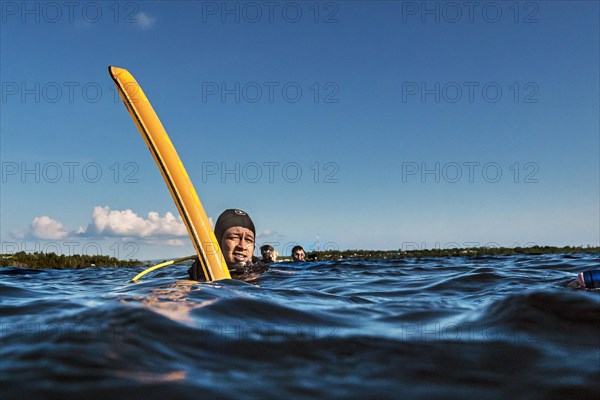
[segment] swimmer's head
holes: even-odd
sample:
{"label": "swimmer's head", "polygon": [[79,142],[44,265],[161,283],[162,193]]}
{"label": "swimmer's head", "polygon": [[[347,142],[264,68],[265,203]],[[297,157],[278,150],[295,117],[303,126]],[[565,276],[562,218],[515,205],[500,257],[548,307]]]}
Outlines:
{"label": "swimmer's head", "polygon": [[223,212],[217,220],[214,231],[217,240],[221,248],[223,255],[228,266],[236,264],[245,263],[252,260],[252,256],[254,251],[255,227],[251,219],[246,212],[238,209],[228,209]]}
{"label": "swimmer's head", "polygon": [[298,246],[294,246],[291,253],[293,261],[296,262],[305,261],[305,252],[303,248],[301,246],[297,245]]}
{"label": "swimmer's head", "polygon": [[277,258],[277,254],[274,249],[273,246],[267,244],[262,246],[261,245],[260,249],[262,257],[262,261],[265,262],[275,262]]}
{"label": "swimmer's head", "polygon": [[255,236],[255,227],[252,220],[246,212],[238,209],[227,209],[219,216],[215,225],[214,232],[217,240],[220,245],[224,234],[226,230],[232,227],[242,227],[250,230]]}

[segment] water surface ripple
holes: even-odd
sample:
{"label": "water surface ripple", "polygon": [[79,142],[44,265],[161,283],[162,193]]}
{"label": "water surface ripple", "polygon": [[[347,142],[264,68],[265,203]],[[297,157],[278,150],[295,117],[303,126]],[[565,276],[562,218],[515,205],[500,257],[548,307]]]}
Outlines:
{"label": "water surface ripple", "polygon": [[136,284],[127,281],[144,268],[64,270],[30,270],[11,267],[0,269],[1,398],[155,398],[310,398],[545,399],[600,398],[600,292],[576,290],[565,287],[577,272],[598,267],[599,254],[532,256],[534,255],[386,260],[349,260],[295,264],[276,264],[254,284],[232,281],[202,284],[186,282],[186,265],[166,267]]}

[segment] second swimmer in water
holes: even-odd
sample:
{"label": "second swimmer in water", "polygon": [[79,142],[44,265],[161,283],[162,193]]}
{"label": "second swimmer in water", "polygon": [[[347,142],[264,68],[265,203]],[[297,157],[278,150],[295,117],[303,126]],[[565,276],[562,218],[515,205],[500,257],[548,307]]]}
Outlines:
{"label": "second swimmer in water", "polygon": [[[251,219],[247,213],[238,209],[227,209],[218,217],[215,227],[214,232],[221,249],[232,278],[247,281],[251,281],[257,279],[261,273],[268,270],[268,266],[260,261],[258,258],[253,256],[255,244],[255,228]],[[200,263],[196,260],[188,270],[190,280],[204,280]]]}
{"label": "second swimmer in water", "polygon": [[278,255],[276,250],[270,245],[266,244],[262,246],[261,245],[260,250],[262,257],[261,261],[266,264],[273,263],[277,262],[277,257]]}

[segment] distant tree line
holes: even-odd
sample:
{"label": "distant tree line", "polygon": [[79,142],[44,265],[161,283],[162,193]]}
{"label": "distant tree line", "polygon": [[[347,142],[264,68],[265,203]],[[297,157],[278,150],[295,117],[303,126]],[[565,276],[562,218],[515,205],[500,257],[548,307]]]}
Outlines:
{"label": "distant tree line", "polygon": [[22,251],[12,254],[6,254],[0,255],[0,267],[14,266],[17,267],[39,269],[74,269],[94,267],[126,267],[141,266],[145,264],[137,260],[120,260],[114,257],[98,255],[58,255],[55,253],[43,253],[39,252],[29,253]]}
{"label": "distant tree line", "polygon": [[[511,255],[526,254],[530,255],[553,254],[600,253],[600,247],[580,247],[569,246],[563,247],[541,246],[534,246],[530,247],[517,247],[513,248],[499,247],[489,247],[411,250],[356,250],[307,252],[306,260],[333,260],[357,258],[368,259],[411,258],[436,257],[457,257],[495,255]],[[74,269],[94,267],[130,267],[147,265],[139,260],[120,260],[114,257],[98,255],[58,255],[54,253],[44,253],[38,252],[28,253],[22,251],[17,253],[0,255],[0,267],[12,266],[25,268],[44,269]],[[286,260],[290,257],[281,257],[280,261]]]}
{"label": "distant tree line", "polygon": [[600,252],[600,247],[580,247],[569,246],[563,247],[541,246],[533,246],[531,247],[517,247],[513,248],[501,247],[454,248],[444,249],[388,250],[352,250],[336,251],[338,250],[327,251],[311,252],[307,253],[307,259],[330,260],[353,258],[412,258],[435,257],[457,257],[472,256],[495,255],[508,255],[527,254],[531,255],[552,254],[587,253],[596,253]]}

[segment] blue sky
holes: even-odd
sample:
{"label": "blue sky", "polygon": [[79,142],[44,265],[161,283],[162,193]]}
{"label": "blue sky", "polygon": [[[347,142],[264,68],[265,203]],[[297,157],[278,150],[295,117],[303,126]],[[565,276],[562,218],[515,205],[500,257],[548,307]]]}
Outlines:
{"label": "blue sky", "polygon": [[128,69],[143,87],[175,145],[208,214],[214,220],[226,207],[248,210],[257,225],[258,244],[270,243],[287,255],[295,243],[310,249],[323,248],[404,249],[465,246],[600,245],[599,6],[596,2],[407,2],[395,1],[284,2],[143,1],[135,2],[1,2],[0,50],[2,183],[0,216],[1,252],[33,250],[112,255],[124,258],[154,259],[194,254],[167,189],[139,133],[116,94],[106,66],[113,65]]}

